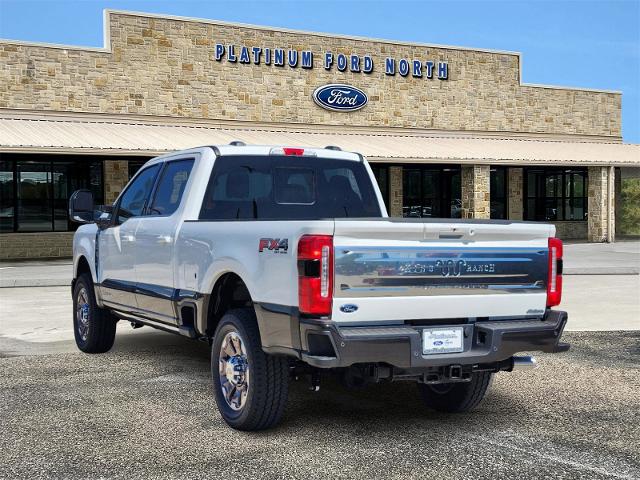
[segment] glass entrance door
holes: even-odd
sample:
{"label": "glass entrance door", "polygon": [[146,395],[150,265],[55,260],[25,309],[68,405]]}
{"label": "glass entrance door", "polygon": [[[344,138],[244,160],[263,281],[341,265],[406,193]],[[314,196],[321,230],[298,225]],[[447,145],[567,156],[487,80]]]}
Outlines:
{"label": "glass entrance door", "polygon": [[417,218],[457,218],[461,216],[460,167],[419,166],[403,167],[403,216]]}
{"label": "glass entrance door", "polygon": [[17,169],[18,213],[18,231],[25,232],[52,231],[51,189],[51,170],[49,162],[20,162]]}

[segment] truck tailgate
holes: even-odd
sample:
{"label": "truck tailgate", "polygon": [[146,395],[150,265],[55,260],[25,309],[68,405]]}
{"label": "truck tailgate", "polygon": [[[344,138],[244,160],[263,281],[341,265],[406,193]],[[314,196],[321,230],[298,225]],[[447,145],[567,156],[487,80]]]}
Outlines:
{"label": "truck tailgate", "polygon": [[333,320],[340,322],[392,322],[410,320],[433,320],[487,317],[493,318],[540,317],[545,311],[548,262],[548,238],[555,233],[555,226],[534,223],[499,221],[436,221],[387,219],[363,220],[335,220],[334,243],[335,252]]}

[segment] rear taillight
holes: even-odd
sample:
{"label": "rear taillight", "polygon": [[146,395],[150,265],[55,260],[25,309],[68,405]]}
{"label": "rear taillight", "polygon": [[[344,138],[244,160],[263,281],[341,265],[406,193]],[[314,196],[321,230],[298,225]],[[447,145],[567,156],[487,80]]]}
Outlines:
{"label": "rear taillight", "polygon": [[563,251],[563,244],[561,240],[557,238],[548,238],[548,271],[547,294],[547,307],[555,306],[561,304],[562,286]]}
{"label": "rear taillight", "polygon": [[333,288],[333,237],[328,235],[305,235],[300,238],[298,245],[298,276],[299,298],[299,309],[301,313],[323,316],[331,315]]}

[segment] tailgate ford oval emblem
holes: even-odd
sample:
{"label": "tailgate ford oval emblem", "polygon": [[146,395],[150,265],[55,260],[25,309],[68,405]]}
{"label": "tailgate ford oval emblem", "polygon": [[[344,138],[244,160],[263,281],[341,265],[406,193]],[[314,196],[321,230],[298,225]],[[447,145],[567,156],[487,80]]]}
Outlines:
{"label": "tailgate ford oval emblem", "polygon": [[345,313],[352,313],[358,310],[358,306],[353,304],[347,304],[340,306],[340,310]]}
{"label": "tailgate ford oval emblem", "polygon": [[367,95],[361,90],[353,86],[342,84],[329,84],[317,88],[313,93],[313,98],[316,103],[323,108],[334,111],[354,111],[364,107],[368,101]]}

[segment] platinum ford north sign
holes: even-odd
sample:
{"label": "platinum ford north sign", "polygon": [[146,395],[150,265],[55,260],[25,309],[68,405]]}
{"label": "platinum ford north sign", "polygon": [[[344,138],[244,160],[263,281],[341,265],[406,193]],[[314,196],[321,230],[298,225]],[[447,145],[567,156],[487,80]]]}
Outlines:
{"label": "platinum ford north sign", "polygon": [[342,84],[330,84],[319,87],[313,93],[313,100],[320,106],[328,110],[337,111],[354,111],[362,108],[368,103],[368,97],[363,91],[353,86]]}
{"label": "platinum ford north sign", "polygon": [[[314,52],[310,50],[302,50],[240,45],[228,45],[217,43],[214,50],[214,57],[217,62],[228,62],[234,64],[257,65],[308,69],[312,69],[319,64],[327,71],[335,70],[342,72],[360,73],[369,75],[376,71],[382,71],[381,66],[375,67],[376,63],[371,55],[338,54],[328,51],[322,53],[320,61],[315,60]],[[403,58],[386,57],[382,63],[384,74],[390,76],[398,75],[404,77],[445,80],[449,78],[448,62],[429,59]]]}

